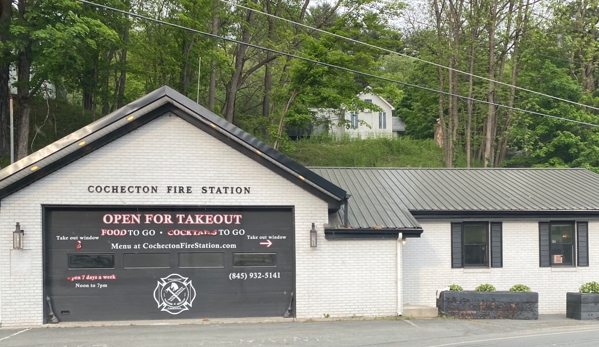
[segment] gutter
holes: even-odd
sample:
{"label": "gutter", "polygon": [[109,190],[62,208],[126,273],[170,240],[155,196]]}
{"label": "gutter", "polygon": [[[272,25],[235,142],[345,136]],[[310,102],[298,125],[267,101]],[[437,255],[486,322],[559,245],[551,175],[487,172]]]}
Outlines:
{"label": "gutter", "polygon": [[351,229],[353,228],[325,228],[324,233],[327,240],[357,239],[397,239],[400,234],[405,238],[419,238],[423,232],[422,228],[385,229],[363,228]]}

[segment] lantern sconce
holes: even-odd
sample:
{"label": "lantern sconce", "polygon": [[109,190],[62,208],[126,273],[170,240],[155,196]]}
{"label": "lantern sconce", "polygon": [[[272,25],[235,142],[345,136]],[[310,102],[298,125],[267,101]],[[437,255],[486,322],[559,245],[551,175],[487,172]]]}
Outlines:
{"label": "lantern sconce", "polygon": [[407,243],[407,241],[405,237],[401,239],[401,242],[404,247]]}
{"label": "lantern sconce", "polygon": [[18,250],[24,249],[23,248],[23,238],[24,232],[25,231],[20,228],[20,224],[18,221],[16,224],[15,230],[13,233],[13,249]]}
{"label": "lantern sconce", "polygon": [[310,247],[314,247],[313,248],[317,247],[317,231],[315,228],[315,223],[312,223],[312,228],[310,231]]}

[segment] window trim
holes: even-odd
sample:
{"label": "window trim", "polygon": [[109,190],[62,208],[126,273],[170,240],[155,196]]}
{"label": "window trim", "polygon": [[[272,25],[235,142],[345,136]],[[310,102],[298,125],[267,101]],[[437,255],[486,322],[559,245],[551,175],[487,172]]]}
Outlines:
{"label": "window trim", "polygon": [[353,112],[350,112],[350,125],[351,129],[358,129],[359,127],[359,121],[358,114],[359,113],[351,111]]}
{"label": "window trim", "polygon": [[[462,263],[464,268],[489,268],[490,266],[491,255],[490,242],[490,226],[489,222],[477,222],[471,221],[473,222],[467,221],[469,222],[462,222]],[[485,243],[486,251],[486,264],[480,264],[472,265],[466,264],[466,249],[467,243],[466,245],[465,225],[482,225],[486,223],[486,245]]]}
{"label": "window trim", "polygon": [[[564,268],[589,267],[589,240],[588,221],[564,220],[551,220],[549,221],[542,221],[538,222],[539,228],[539,267],[560,268]],[[554,264],[551,254],[551,227],[552,223],[570,223],[573,227],[572,256],[572,260],[571,264]],[[585,247],[585,250],[581,256],[580,248]],[[584,233],[584,237],[581,238],[581,233]]]}
{"label": "window trim", "polygon": [[[373,104],[373,100],[371,99],[364,99],[365,104],[366,103]],[[364,113],[371,113],[372,111],[371,109],[367,108],[365,108],[364,111]]]}
{"label": "window trim", "polygon": [[387,129],[386,124],[386,112],[382,111],[383,112],[379,112],[379,129],[383,130],[386,129]]}
{"label": "window trim", "polygon": [[[573,221],[562,221],[558,222],[550,222],[550,228],[549,226],[550,236],[550,240],[553,240],[552,225],[553,223],[558,224],[566,224],[571,225],[572,229],[572,235],[573,239],[570,245],[572,249],[572,253],[570,261],[570,264],[558,263],[554,263],[554,256],[550,255],[550,263],[551,267],[572,267],[576,266],[577,250],[576,244],[578,237],[577,239],[576,223]],[[552,241],[550,244],[553,245]],[[550,250],[551,252],[551,247]]]}
{"label": "window trim", "polygon": [[[480,269],[503,268],[503,226],[502,222],[481,221],[464,221],[462,222],[452,222],[450,227],[451,267],[463,269]],[[487,265],[465,265],[465,240],[464,225],[468,224],[487,224]]]}

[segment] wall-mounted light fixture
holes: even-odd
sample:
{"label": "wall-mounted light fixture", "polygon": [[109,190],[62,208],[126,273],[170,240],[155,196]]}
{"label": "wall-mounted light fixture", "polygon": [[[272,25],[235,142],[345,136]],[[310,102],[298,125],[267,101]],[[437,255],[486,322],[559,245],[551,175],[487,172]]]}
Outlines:
{"label": "wall-mounted light fixture", "polygon": [[23,240],[24,230],[21,230],[19,222],[17,222],[16,225],[15,230],[13,233],[13,249],[14,249],[18,250],[23,249]]}
{"label": "wall-mounted light fixture", "polygon": [[405,237],[401,239],[401,242],[404,247],[407,243],[407,241]]}
{"label": "wall-mounted light fixture", "polygon": [[317,231],[315,228],[315,223],[312,223],[312,228],[310,231],[310,247],[317,247]]}

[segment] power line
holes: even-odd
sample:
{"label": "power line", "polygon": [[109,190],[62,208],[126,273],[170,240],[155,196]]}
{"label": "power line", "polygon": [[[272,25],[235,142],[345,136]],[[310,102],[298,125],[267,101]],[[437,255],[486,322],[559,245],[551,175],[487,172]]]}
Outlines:
{"label": "power line", "polygon": [[594,127],[599,127],[599,125],[565,118],[505,105],[494,103],[487,101],[463,96],[447,92],[396,80],[335,65],[307,58],[265,47],[249,43],[242,42],[237,40],[205,32],[195,29],[141,15],[131,12],[118,9],[84,0],[77,0],[79,2],[128,15],[132,17],[138,18],[169,26],[214,38],[223,40],[269,52],[309,62],[315,64],[324,66],[360,75],[406,86],[448,96],[454,96],[463,100],[476,102],[531,114],[571,122],[578,124]]}
{"label": "power line", "polygon": [[554,96],[540,92],[510,84],[474,74],[457,69],[448,67],[443,65],[405,54],[397,52],[378,46],[333,33],[288,19],[261,11],[239,4],[234,3],[229,0],[218,0],[220,1],[244,9],[253,11],[260,14],[281,20],[302,27],[309,29],[354,43],[362,45],[388,53],[393,54],[445,69],[455,72],[481,79],[485,81],[494,83],[516,89],[568,103],[599,111],[599,108]]}

